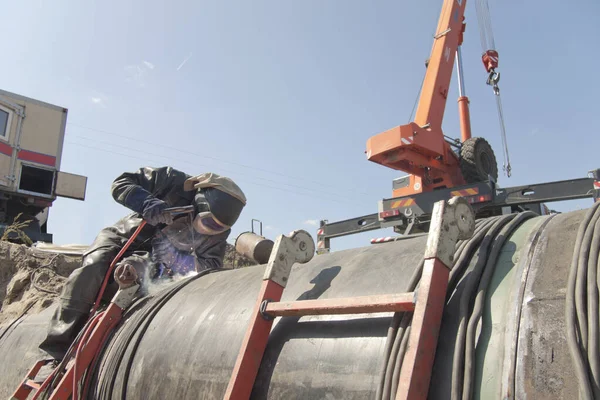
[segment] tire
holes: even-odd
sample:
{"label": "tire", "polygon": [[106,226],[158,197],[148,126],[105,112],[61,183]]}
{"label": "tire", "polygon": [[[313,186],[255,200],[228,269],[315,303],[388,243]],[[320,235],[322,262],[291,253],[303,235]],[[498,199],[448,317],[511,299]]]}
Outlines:
{"label": "tire", "polygon": [[460,168],[464,178],[467,183],[473,183],[487,181],[490,175],[495,182],[498,178],[498,170],[496,157],[490,145],[485,139],[478,137],[473,137],[464,142],[460,150]]}

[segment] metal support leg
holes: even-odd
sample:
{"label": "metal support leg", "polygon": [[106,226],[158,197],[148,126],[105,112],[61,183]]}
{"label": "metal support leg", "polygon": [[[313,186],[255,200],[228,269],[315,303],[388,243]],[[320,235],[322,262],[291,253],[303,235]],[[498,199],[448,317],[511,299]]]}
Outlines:
{"label": "metal support leg", "polygon": [[419,289],[417,293],[416,305],[412,320],[407,352],[403,361],[397,395],[396,399],[426,399],[429,388],[431,371],[434,360],[445,300],[445,296],[440,296],[441,292],[445,294],[448,282],[449,270],[442,262],[436,259],[428,259],[425,263]]}
{"label": "metal support leg", "polygon": [[277,301],[281,298],[284,288],[273,281],[265,280],[262,284],[257,302],[254,307],[251,317],[250,325],[243,340],[239,355],[233,370],[230,382],[225,394],[224,399],[245,399],[249,398],[251,392],[257,375],[272,326],[274,320],[264,318],[260,310],[261,306],[265,300]]}
{"label": "metal support leg", "polygon": [[276,241],[267,266],[258,298],[253,310],[248,327],[223,400],[241,400],[249,398],[265,351],[273,320],[263,315],[262,308],[270,301],[278,302],[281,298],[289,277],[292,265],[296,262],[303,263],[308,262],[313,256],[315,252],[315,246],[311,236],[305,230],[293,231],[289,237],[281,235]]}
{"label": "metal support leg", "polygon": [[463,197],[456,197],[447,202],[437,202],[434,208],[425,256],[425,263],[417,294],[416,304],[411,326],[407,352],[403,361],[396,400],[414,400],[427,398],[435,355],[445,302],[449,273],[453,266],[456,242],[460,239],[466,239],[472,237],[475,227],[474,211]]}

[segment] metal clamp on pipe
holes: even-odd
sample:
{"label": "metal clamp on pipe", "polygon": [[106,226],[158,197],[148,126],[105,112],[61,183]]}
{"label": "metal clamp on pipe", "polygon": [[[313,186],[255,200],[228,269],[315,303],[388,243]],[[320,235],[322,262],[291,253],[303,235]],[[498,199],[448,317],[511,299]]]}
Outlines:
{"label": "metal clamp on pipe", "polygon": [[113,298],[111,302],[123,310],[127,309],[131,305],[140,286],[139,281],[139,277],[135,268],[129,264],[122,264],[117,266],[114,274],[114,278],[119,286],[119,290]]}
{"label": "metal clamp on pipe", "polygon": [[441,201],[436,203],[434,207],[432,216],[425,254],[425,259],[432,259],[437,258],[445,264],[449,269],[453,269],[455,247],[458,240],[468,239],[473,235],[475,228],[475,213],[468,201],[463,197],[454,197],[448,201]]}
{"label": "metal clamp on pipe", "polygon": [[277,238],[270,256],[263,280],[270,280],[285,288],[291,271],[292,264],[297,263],[305,263],[309,261],[313,258],[315,251],[315,244],[311,235],[306,230],[297,230],[292,232],[289,236],[281,235]]}

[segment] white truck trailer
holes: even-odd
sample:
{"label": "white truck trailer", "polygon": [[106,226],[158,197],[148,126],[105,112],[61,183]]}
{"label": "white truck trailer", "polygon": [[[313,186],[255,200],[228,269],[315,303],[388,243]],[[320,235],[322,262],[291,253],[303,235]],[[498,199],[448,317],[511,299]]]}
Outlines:
{"label": "white truck trailer", "polygon": [[46,231],[49,209],[58,196],[84,201],[87,183],[87,177],[60,171],[68,109],[20,95],[0,90],[0,235],[11,224],[18,215],[23,214],[19,221],[28,220],[32,221],[24,231],[34,242],[52,242],[52,235]]}

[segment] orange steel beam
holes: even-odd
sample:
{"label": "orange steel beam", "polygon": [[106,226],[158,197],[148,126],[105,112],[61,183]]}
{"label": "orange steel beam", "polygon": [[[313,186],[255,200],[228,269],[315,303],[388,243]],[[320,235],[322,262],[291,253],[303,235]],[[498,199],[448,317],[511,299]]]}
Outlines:
{"label": "orange steel beam", "polygon": [[414,302],[414,293],[403,293],[401,294],[396,294],[365,296],[350,298],[311,300],[306,300],[287,302],[280,302],[268,303],[265,310],[266,314],[273,317],[319,315],[354,314],[365,313],[413,311],[415,307]]}
{"label": "orange steel beam", "polygon": [[412,320],[407,352],[402,364],[398,389],[396,400],[406,400],[427,399],[432,369],[436,351],[438,337],[441,324],[450,269],[437,258],[425,260],[423,272],[417,294],[416,305]]}

